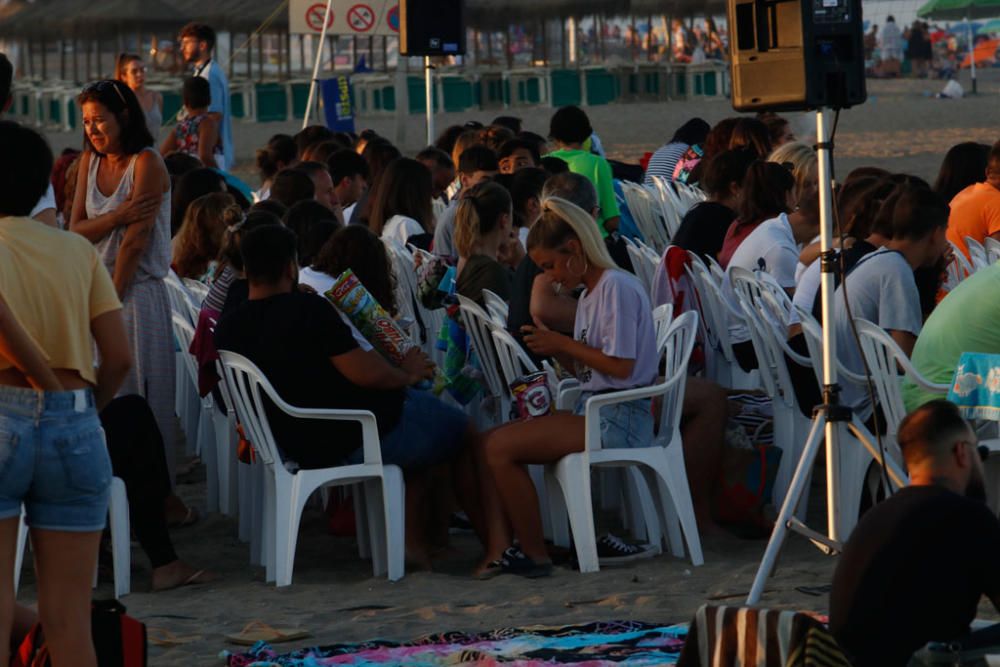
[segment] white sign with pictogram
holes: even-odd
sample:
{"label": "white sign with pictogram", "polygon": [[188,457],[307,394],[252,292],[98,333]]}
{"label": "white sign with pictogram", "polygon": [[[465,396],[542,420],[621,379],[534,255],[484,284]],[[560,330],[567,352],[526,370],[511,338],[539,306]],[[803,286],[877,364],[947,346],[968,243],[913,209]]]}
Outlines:
{"label": "white sign with pictogram", "polygon": [[[330,14],[327,18],[327,35],[398,36],[399,28],[399,0],[333,0],[330,6]],[[327,5],[323,0],[289,0],[289,32],[295,34],[320,34]]]}

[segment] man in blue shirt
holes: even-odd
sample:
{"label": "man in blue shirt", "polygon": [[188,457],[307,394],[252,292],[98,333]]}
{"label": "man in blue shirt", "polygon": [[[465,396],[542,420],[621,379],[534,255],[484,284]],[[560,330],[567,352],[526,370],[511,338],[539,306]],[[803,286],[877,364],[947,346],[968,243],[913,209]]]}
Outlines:
{"label": "man in blue shirt", "polygon": [[229,85],[221,64],[213,59],[212,55],[216,42],[216,33],[209,25],[192,22],[183,27],[179,35],[181,53],[184,61],[194,67],[194,75],[202,77],[209,81],[211,92],[211,100],[209,111],[220,115],[220,131],[225,163],[218,166],[225,172],[234,167],[234,148],[232,135]]}

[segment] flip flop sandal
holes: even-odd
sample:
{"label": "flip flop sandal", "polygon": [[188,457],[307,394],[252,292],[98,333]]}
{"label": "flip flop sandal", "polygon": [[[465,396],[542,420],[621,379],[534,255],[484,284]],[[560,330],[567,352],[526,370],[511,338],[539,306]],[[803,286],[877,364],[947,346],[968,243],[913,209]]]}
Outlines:
{"label": "flip flop sandal", "polygon": [[200,518],[199,512],[193,507],[188,507],[186,515],[182,520],[170,522],[168,524],[168,528],[177,528],[188,527],[198,522]]}
{"label": "flip flop sandal", "polygon": [[272,644],[292,641],[309,637],[310,633],[304,630],[295,628],[275,628],[261,621],[251,621],[239,633],[225,636],[226,641],[240,645],[252,646],[260,641]]}
{"label": "flip flop sandal", "polygon": [[159,647],[169,647],[180,646],[202,640],[202,637],[197,635],[179,636],[168,630],[161,628],[147,627],[147,639],[150,644]]}

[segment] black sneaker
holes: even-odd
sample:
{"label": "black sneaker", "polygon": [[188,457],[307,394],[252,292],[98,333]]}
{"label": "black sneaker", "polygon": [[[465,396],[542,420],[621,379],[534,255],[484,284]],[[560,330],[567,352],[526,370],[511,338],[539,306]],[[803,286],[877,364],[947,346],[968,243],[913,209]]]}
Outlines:
{"label": "black sneaker", "polygon": [[611,565],[622,564],[655,556],[659,553],[655,546],[649,544],[637,545],[628,543],[610,533],[603,536],[597,540],[597,549],[600,565]]}
{"label": "black sneaker", "polygon": [[515,574],[527,578],[539,578],[548,576],[551,574],[553,567],[551,562],[543,563],[537,563],[525,554],[517,546],[512,546],[505,551],[502,556],[500,562],[500,566],[502,573],[509,574]]}
{"label": "black sneaker", "polygon": [[455,535],[474,531],[472,525],[467,516],[464,512],[456,512],[451,514],[449,521],[449,534]]}

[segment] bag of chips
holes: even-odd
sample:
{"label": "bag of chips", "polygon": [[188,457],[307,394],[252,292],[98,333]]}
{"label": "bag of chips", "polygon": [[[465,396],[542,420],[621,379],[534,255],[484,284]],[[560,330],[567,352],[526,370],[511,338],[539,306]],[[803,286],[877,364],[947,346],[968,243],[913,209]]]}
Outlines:
{"label": "bag of chips", "polygon": [[511,409],[511,418],[519,420],[527,420],[551,414],[553,410],[553,403],[551,391],[548,384],[547,375],[544,370],[519,377],[510,385],[513,399]]}

